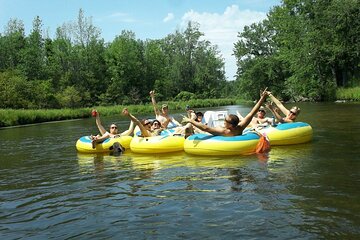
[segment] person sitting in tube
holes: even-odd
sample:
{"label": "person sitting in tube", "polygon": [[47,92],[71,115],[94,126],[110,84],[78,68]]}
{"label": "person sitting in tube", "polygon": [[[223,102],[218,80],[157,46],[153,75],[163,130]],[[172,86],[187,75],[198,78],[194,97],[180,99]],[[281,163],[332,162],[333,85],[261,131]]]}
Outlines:
{"label": "person sitting in tube", "polygon": [[[269,124],[273,124],[273,119],[268,117],[264,117],[266,116],[266,112],[265,107],[261,106],[260,107],[257,113],[256,112],[256,116],[253,117],[249,126],[255,128],[257,127],[261,127],[269,125]],[[240,120],[244,118],[243,117],[237,110],[237,116],[238,116]]]}
{"label": "person sitting in tube", "polygon": [[[174,119],[174,118],[169,115],[169,111],[168,106],[167,104],[162,104],[161,109],[161,111],[158,110],[155,98],[155,90],[151,90],[150,93],[152,104],[153,106],[156,119],[161,123],[163,128],[167,128],[170,123],[172,123],[171,125],[177,126],[181,126],[181,124]],[[169,120],[170,118],[170,122]]]}
{"label": "person sitting in tube", "polygon": [[240,121],[238,116],[231,114],[227,116],[226,117],[224,121],[224,127],[218,126],[220,127],[210,127],[206,125],[196,121],[192,118],[184,117],[183,122],[187,122],[198,128],[203,131],[207,132],[213,135],[228,136],[233,136],[242,135],[243,131],[248,125],[251,121],[253,117],[265,100],[268,95],[268,93],[265,88],[265,90],[261,92],[260,97],[260,98],[256,104],[250,112]]}
{"label": "person sitting in tube", "polygon": [[[300,108],[296,106],[294,106],[289,110],[274,96],[273,96],[271,92],[268,92],[268,95],[272,101],[278,107],[276,108],[271,104],[267,104],[266,106],[272,113],[279,123],[288,123],[293,122],[297,119],[296,118],[300,113]],[[286,117],[282,117],[277,109],[278,108],[285,116]]]}
{"label": "person sitting in tube", "polygon": [[90,137],[92,141],[92,148],[95,148],[97,143],[102,143],[105,139],[109,138],[113,138],[123,136],[129,136],[133,133],[135,126],[135,125],[131,120],[129,128],[123,132],[119,134],[117,125],[114,123],[111,124],[108,131],[103,127],[99,114],[95,108],[93,111],[92,109],[92,116],[95,117],[96,123],[97,126],[100,133],[101,134],[95,135],[96,136],[92,135]]}
{"label": "person sitting in tube", "polygon": [[[161,126],[160,121],[156,120],[153,121],[153,122],[148,119],[144,119],[141,121],[140,121],[134,116],[129,112],[127,108],[125,108],[122,110],[122,114],[125,116],[129,117],[132,122],[134,122],[134,124],[138,126],[141,132],[141,136],[144,137],[158,136],[164,128],[162,127]],[[167,119],[165,123],[166,125],[171,120],[169,119]]]}
{"label": "person sitting in tube", "polygon": [[[191,135],[195,133],[208,133],[204,131],[203,131],[197,127],[191,124],[192,123],[187,123],[187,125],[185,125],[185,138],[186,138]],[[193,118],[195,122],[203,123],[203,120],[204,116],[202,112],[196,112],[189,107],[187,110],[189,119],[190,118]]]}

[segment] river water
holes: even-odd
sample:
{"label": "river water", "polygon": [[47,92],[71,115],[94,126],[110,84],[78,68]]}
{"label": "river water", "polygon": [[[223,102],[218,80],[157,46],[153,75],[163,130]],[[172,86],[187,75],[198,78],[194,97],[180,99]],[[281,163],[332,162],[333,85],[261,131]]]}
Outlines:
{"label": "river water", "polygon": [[[311,143],[289,146],[274,146],[268,156],[258,155],[223,157],[204,157],[188,155],[182,152],[172,154],[144,155],[127,152],[121,156],[103,155],[84,155],[76,152],[75,143],[80,136],[98,132],[93,119],[48,123],[0,130],[0,239],[90,239],[231,239],[235,238],[250,239],[360,239],[360,137],[360,105],[348,103],[301,103],[302,112],[298,120],[310,123],[314,130],[314,139]],[[128,121],[120,116],[112,116],[102,119],[104,124],[118,123],[121,129],[127,128]],[[250,110],[249,106],[225,106],[231,112],[239,110],[244,114]],[[174,113],[175,118],[180,119],[180,113]]]}

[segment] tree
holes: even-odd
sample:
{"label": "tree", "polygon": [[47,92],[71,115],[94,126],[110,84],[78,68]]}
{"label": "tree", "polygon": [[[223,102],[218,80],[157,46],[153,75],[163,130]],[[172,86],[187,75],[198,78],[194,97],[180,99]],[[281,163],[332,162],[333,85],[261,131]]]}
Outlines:
{"label": "tree", "polygon": [[98,103],[100,95],[105,92],[108,84],[108,80],[106,72],[105,53],[105,49],[104,40],[100,38],[100,32],[92,23],[91,18],[86,18],[80,8],[77,21],[64,24],[56,29],[56,37],[53,41],[49,39],[46,43],[48,67],[47,70],[52,79],[54,87],[58,91],[62,91],[70,86],[75,88],[78,91],[81,98],[80,103],[84,106],[90,106]]}
{"label": "tree", "polygon": [[219,96],[220,90],[225,79],[223,59],[220,57],[219,52],[216,46],[212,46],[209,41],[201,40],[200,39],[203,34],[199,30],[199,25],[196,23],[189,22],[185,31],[184,32],[176,31],[174,34],[170,34],[163,39],[163,51],[166,57],[167,73],[168,79],[165,87],[164,96],[172,96],[176,95],[182,91],[186,91],[197,94],[199,98]]}
{"label": "tree", "polygon": [[238,79],[240,87],[244,90],[252,85],[260,87],[267,81],[269,86],[276,86],[277,94],[282,94],[284,98],[300,99],[305,97],[314,100],[326,100],[334,97],[336,86],[348,85],[349,80],[359,75],[359,58],[358,51],[360,46],[358,36],[360,23],[359,16],[360,2],[355,0],[338,1],[330,0],[285,0],[283,4],[272,9],[268,15],[268,19],[259,24],[255,24],[245,28],[244,32],[239,35],[239,40],[235,46],[235,54],[238,60]]}
{"label": "tree", "polygon": [[29,80],[41,79],[45,79],[44,73],[45,55],[44,40],[42,36],[42,21],[38,15],[33,22],[33,28],[30,34],[26,39],[26,43],[24,48],[22,50],[22,56],[21,65],[19,66],[26,75]]}
{"label": "tree", "polygon": [[255,23],[249,26],[245,26],[243,32],[238,34],[239,41],[234,44],[234,54],[237,59],[237,64],[238,68],[237,73],[237,79],[240,96],[240,97],[254,99],[258,98],[259,90],[267,87],[273,91],[280,92],[283,87],[282,84],[287,76],[286,68],[284,67],[284,63],[278,55],[278,47],[274,40],[274,36],[275,34],[270,25],[269,21],[265,20],[260,23]]}
{"label": "tree", "polygon": [[22,57],[21,52],[25,45],[25,32],[24,25],[22,21],[17,19],[10,19],[6,27],[4,35],[0,35],[0,70],[13,69],[17,68],[21,61]]}
{"label": "tree", "polygon": [[135,34],[130,31],[122,31],[121,35],[117,36],[114,41],[110,43],[106,51],[105,60],[107,64],[110,81],[107,91],[108,95],[112,96],[112,102],[118,104],[136,103],[135,99],[140,99],[141,97],[136,96],[136,98],[130,99],[127,97],[129,92],[136,93],[141,92],[137,89],[142,89],[144,85],[144,75],[143,54],[144,50],[142,42],[135,39]]}

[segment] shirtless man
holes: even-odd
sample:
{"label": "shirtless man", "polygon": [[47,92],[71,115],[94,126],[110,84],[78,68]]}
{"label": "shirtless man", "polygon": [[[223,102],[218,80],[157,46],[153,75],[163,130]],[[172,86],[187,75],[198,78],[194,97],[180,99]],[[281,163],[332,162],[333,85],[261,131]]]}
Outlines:
{"label": "shirtless man", "polygon": [[107,139],[108,138],[113,138],[123,136],[128,136],[132,134],[136,125],[132,121],[130,124],[129,129],[119,134],[117,125],[113,122],[110,126],[109,131],[106,131],[101,122],[99,114],[95,108],[92,112],[93,113],[96,120],[96,124],[100,133],[101,134],[99,134],[95,136],[91,135],[90,137],[92,141],[92,147],[94,148],[96,147],[96,143],[100,143]]}
{"label": "shirtless man", "polygon": [[156,104],[155,95],[155,91],[153,90],[151,91],[150,92],[151,99],[153,106],[155,115],[157,120],[161,122],[163,128],[167,128],[169,123],[172,123],[177,126],[181,126],[181,124],[174,119],[174,118],[169,115],[169,111],[168,106],[167,104],[162,104],[161,111],[159,111]]}
{"label": "shirtless man", "polygon": [[[268,117],[265,117],[266,113],[265,107],[261,106],[256,114],[257,115],[253,117],[249,125],[250,126],[254,128],[258,127],[259,126],[266,126],[270,124],[273,124],[273,119]],[[241,121],[243,118],[243,117],[237,110],[237,115]]]}
{"label": "shirtless man", "polygon": [[259,101],[256,104],[250,112],[240,121],[237,115],[231,114],[227,116],[226,117],[224,121],[224,127],[210,127],[199,122],[197,122],[193,119],[185,117],[184,116],[183,122],[188,122],[200,129],[213,135],[228,136],[234,136],[241,135],[243,131],[251,121],[253,117],[265,100],[268,95],[268,93],[265,89],[261,94]]}

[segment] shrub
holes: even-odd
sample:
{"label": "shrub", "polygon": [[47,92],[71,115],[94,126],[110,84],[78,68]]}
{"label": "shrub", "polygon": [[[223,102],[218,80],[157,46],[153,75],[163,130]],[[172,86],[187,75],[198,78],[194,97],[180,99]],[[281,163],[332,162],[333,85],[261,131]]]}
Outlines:
{"label": "shrub", "polygon": [[196,95],[193,93],[185,91],[181,91],[174,99],[176,101],[188,101],[192,99],[195,99]]}

